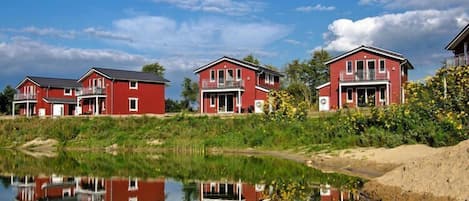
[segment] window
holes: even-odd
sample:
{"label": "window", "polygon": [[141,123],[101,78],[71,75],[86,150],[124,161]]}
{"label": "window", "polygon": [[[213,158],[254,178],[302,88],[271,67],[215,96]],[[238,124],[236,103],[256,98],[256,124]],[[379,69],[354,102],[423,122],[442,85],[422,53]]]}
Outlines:
{"label": "window", "polygon": [[138,111],[138,98],[129,98],[129,111]]}
{"label": "window", "polygon": [[353,102],[353,90],[350,88],[348,88],[347,91],[347,103],[349,103]]}
{"label": "window", "polygon": [[380,73],[384,73],[386,69],[385,66],[385,61],[386,60],[382,59],[380,60],[379,61],[379,71]]}
{"label": "window", "polygon": [[381,89],[380,87],[380,102],[385,102],[386,98],[386,90],[383,86]]}
{"label": "window", "polygon": [[129,89],[138,89],[138,82],[136,81],[129,81]]}
{"label": "window", "polygon": [[67,96],[72,96],[72,89],[68,88],[65,88],[64,91],[64,95]]}
{"label": "window", "polygon": [[234,71],[232,69],[228,69],[230,70],[227,70],[227,80],[230,81],[234,80]]}
{"label": "window", "polygon": [[270,75],[270,84],[273,85],[274,85],[274,80],[275,76],[274,75]]}
{"label": "window", "polygon": [[210,107],[215,107],[215,101],[216,103],[215,95],[211,94],[210,97]]}
{"label": "window", "polygon": [[216,78],[215,80],[215,71],[214,70],[210,70],[210,82],[215,82]]}
{"label": "window", "polygon": [[346,64],[346,73],[348,74],[352,74],[353,73],[352,70],[353,72],[352,67],[352,61],[347,61]]}
{"label": "window", "polygon": [[237,69],[236,72],[236,80],[238,81],[242,79],[241,70],[242,69]]}
{"label": "window", "polygon": [[130,179],[129,177],[129,184],[128,188],[129,192],[131,190],[137,190],[138,188],[138,181],[135,177],[135,179]]}
{"label": "window", "polygon": [[138,198],[136,197],[131,197],[127,200],[130,201],[138,201]]}

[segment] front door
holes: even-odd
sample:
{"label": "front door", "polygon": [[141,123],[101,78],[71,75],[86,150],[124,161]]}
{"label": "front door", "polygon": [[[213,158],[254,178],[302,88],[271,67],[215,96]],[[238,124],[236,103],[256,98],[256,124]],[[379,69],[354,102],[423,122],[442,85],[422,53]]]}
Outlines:
{"label": "front door", "polygon": [[64,112],[64,105],[62,104],[53,104],[53,116],[63,116]]}
{"label": "front door", "polygon": [[233,102],[234,96],[231,94],[222,94],[218,96],[218,112],[221,113],[230,113],[234,111],[234,100]]}
{"label": "front door", "polygon": [[360,107],[375,106],[376,102],[376,94],[375,96],[376,89],[374,88],[358,88],[357,91],[357,106]]}

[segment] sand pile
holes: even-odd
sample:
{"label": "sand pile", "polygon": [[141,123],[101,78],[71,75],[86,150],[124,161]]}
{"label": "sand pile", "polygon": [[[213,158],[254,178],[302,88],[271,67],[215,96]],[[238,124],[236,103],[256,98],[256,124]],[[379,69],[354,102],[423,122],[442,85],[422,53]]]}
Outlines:
{"label": "sand pile", "polygon": [[[453,147],[439,148],[436,153],[431,155],[425,154],[425,157],[419,157],[413,161],[407,161],[401,166],[376,179],[376,181],[382,184],[399,187],[406,191],[421,193],[431,193],[437,196],[449,196],[457,199],[458,200],[469,200],[469,140],[466,140]],[[400,152],[401,156],[405,158],[410,154],[415,155],[420,153],[410,153]]]}

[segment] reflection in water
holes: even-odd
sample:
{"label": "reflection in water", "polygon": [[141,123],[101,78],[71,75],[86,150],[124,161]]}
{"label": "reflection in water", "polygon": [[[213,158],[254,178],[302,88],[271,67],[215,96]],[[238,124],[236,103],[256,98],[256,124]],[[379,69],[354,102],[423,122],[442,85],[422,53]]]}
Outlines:
{"label": "reflection in water", "polygon": [[326,173],[307,167],[300,163],[267,157],[257,157],[214,155],[179,155],[164,153],[156,155],[129,153],[120,153],[113,155],[103,153],[71,152],[58,153],[57,157],[47,158],[35,158],[18,153],[0,150],[0,176],[1,183],[8,192],[0,191],[0,198],[8,200],[29,201],[61,200],[84,201],[224,201],[263,201],[298,200],[321,201],[358,200],[356,189],[360,187],[362,181],[357,178],[338,174]]}

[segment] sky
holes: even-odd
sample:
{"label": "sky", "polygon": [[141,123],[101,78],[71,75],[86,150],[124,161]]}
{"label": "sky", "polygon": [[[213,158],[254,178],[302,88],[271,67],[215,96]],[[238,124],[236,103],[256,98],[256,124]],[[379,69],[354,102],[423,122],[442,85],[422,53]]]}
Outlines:
{"label": "sky", "polygon": [[171,81],[166,90],[166,98],[180,99],[181,84],[184,77],[197,78],[192,71],[198,67],[223,56],[229,56],[241,59],[251,53],[264,64],[274,65],[281,70],[294,59],[307,60],[314,50],[324,49],[334,56],[362,45],[370,45],[398,52],[408,58],[416,69],[409,72],[410,80],[419,80],[434,74],[445,57],[452,55],[444,49],[450,41],[469,21],[469,1],[465,0],[272,0],[102,0],[41,0],[5,0],[0,7],[0,84],[1,90],[7,85],[16,86],[26,75],[37,76],[73,78],[79,79],[90,67],[104,67],[131,70],[140,70],[142,65],[155,62],[162,64],[166,69],[165,77]]}

